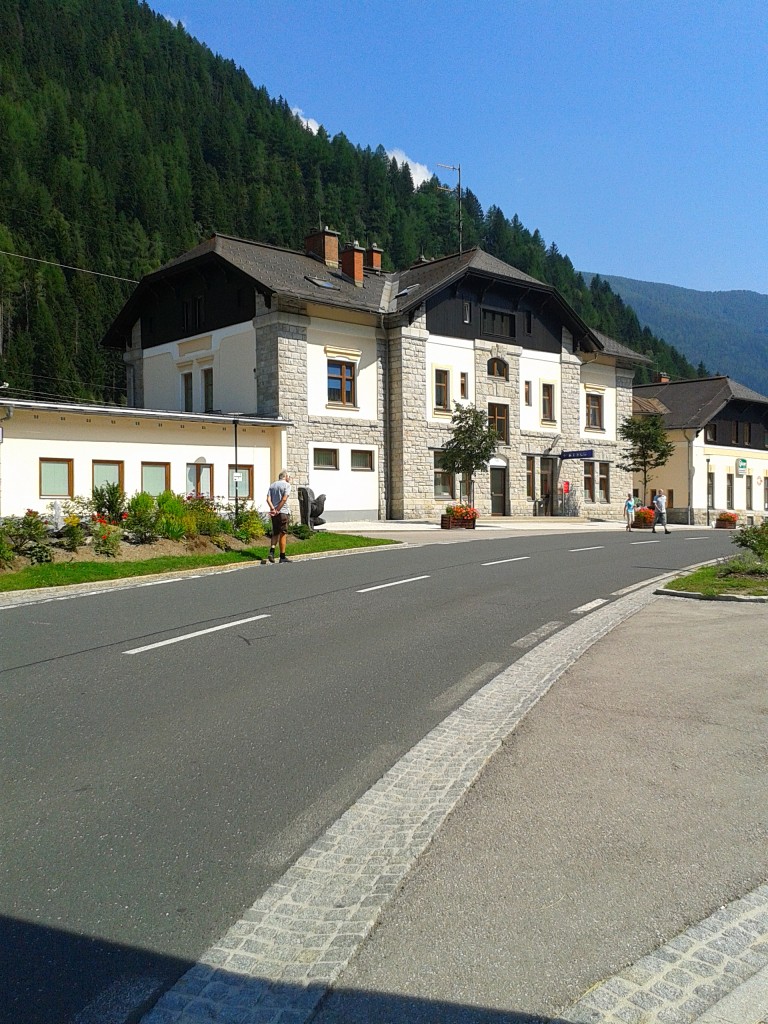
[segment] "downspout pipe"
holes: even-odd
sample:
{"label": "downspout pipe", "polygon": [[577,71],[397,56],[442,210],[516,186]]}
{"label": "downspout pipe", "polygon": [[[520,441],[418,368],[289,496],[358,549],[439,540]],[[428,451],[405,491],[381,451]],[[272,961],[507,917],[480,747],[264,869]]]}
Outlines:
{"label": "downspout pipe", "polygon": [[693,431],[689,437],[689,431],[685,430],[683,432],[685,438],[688,443],[688,498],[687,502],[688,508],[688,525],[693,525],[693,479],[695,471],[693,461],[693,445],[697,432]]}
{"label": "downspout pipe", "polygon": [[[2,486],[2,445],[0,442],[0,518],[2,515],[2,493],[3,495]],[[4,415],[0,419],[0,423],[4,422],[11,419],[14,413],[14,408],[11,406],[6,406]]]}

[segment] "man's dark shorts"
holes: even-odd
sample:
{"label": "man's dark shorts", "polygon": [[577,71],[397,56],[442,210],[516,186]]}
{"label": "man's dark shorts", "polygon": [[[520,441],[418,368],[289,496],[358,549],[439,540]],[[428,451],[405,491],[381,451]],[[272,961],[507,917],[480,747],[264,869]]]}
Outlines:
{"label": "man's dark shorts", "polygon": [[284,513],[278,513],[275,515],[271,516],[271,528],[273,536],[279,536],[287,533],[289,519],[289,515]]}

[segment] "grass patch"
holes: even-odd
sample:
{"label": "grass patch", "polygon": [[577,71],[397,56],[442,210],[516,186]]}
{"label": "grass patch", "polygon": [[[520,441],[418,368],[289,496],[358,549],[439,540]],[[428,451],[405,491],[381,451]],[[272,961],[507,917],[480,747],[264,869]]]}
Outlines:
{"label": "grass patch", "polygon": [[[230,551],[210,554],[169,556],[139,561],[123,561],[111,560],[49,563],[29,566],[17,572],[0,575],[0,592],[26,590],[154,575],[172,572],[258,561],[266,557],[269,542],[265,537],[265,542],[239,552]],[[381,538],[371,538],[322,532],[316,533],[306,540],[288,539],[288,556],[385,545],[399,542]]]}
{"label": "grass patch", "polygon": [[736,557],[725,562],[699,568],[691,573],[666,583],[664,589],[693,593],[699,593],[706,597],[714,597],[722,595],[768,596],[768,563],[741,557]]}

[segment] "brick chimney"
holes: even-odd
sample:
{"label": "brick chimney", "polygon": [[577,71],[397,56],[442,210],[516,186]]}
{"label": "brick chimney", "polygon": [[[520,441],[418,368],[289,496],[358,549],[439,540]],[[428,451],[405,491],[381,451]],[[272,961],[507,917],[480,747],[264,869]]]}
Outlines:
{"label": "brick chimney", "polygon": [[339,264],[339,234],[326,227],[311,234],[305,239],[305,249],[307,254],[315,256],[322,260],[327,267],[338,268]]}
{"label": "brick chimney", "polygon": [[358,242],[356,241],[344,249],[341,254],[341,268],[344,275],[351,279],[357,287],[362,287],[364,278],[363,271],[363,260],[365,252]]}
{"label": "brick chimney", "polygon": [[656,373],[655,383],[662,384],[667,384],[671,381],[669,375],[661,371]]}
{"label": "brick chimney", "polygon": [[382,259],[383,251],[375,243],[367,248],[365,255],[365,267],[374,271],[380,272],[382,268]]}

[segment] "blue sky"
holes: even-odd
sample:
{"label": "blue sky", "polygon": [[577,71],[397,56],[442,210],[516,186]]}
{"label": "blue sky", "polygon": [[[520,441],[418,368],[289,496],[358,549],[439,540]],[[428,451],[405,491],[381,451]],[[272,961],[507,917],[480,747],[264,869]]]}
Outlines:
{"label": "blue sky", "polygon": [[485,210],[493,203],[569,255],[576,268],[705,290],[748,289],[768,294],[768,4],[763,0],[639,0],[463,0],[152,0],[151,7],[248,72],[251,80],[333,134],[343,132],[351,142],[405,155],[417,173],[436,173],[452,187],[457,177],[437,164],[461,165],[462,185],[473,190]]}

